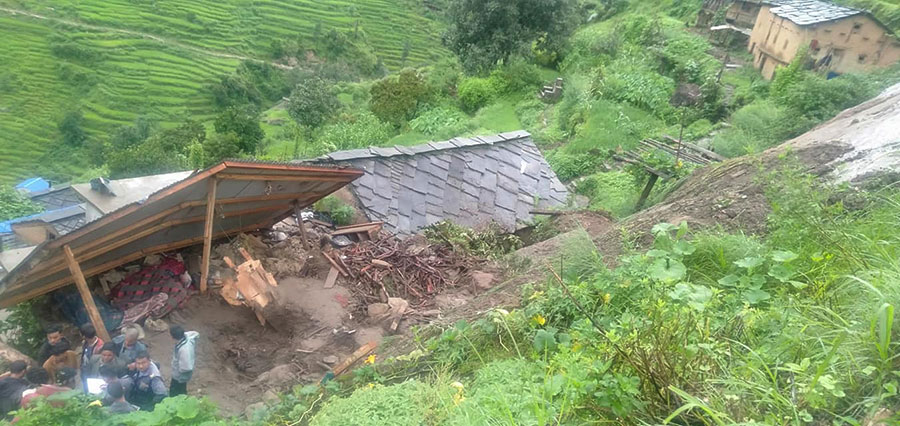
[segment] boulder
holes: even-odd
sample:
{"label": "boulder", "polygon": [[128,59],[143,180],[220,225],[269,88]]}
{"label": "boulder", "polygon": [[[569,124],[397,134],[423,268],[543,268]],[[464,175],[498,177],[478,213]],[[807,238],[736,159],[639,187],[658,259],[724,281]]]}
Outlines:
{"label": "boulder", "polygon": [[494,285],[496,280],[494,274],[489,273],[480,271],[475,271],[470,274],[471,278],[475,287],[481,290],[487,290],[492,289]]}

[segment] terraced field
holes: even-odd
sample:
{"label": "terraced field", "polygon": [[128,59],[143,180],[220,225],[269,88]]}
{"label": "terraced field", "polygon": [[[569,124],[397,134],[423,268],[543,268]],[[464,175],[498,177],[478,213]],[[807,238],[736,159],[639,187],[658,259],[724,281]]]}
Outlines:
{"label": "terraced field", "polygon": [[[0,183],[7,183],[38,173],[61,179],[79,175],[87,166],[86,158],[60,146],[57,124],[67,112],[79,110],[84,114],[84,129],[92,140],[105,140],[110,131],[120,125],[132,123],[137,116],[146,116],[170,126],[188,117],[205,121],[213,116],[212,100],[205,86],[234,70],[241,60],[232,56],[266,59],[272,40],[312,35],[318,23],[323,32],[331,28],[348,29],[359,25],[388,67],[399,68],[404,44],[409,39],[408,65],[424,64],[448,54],[440,45],[440,29],[416,8],[402,1],[377,0],[355,1],[305,1],[301,0],[263,1],[225,0],[172,1],[90,0],[41,0],[24,2],[0,0],[0,32],[3,47],[0,51]],[[10,9],[23,10],[47,19],[10,13]],[[60,45],[69,50],[60,55]]]}

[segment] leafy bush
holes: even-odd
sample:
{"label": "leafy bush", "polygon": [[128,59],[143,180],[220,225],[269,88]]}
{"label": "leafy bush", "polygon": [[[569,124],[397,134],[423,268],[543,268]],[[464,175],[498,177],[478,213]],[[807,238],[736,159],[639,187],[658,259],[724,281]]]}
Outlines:
{"label": "leafy bush", "polygon": [[334,195],[330,195],[314,203],[314,209],[318,212],[327,214],[335,225],[339,226],[343,226],[351,224],[356,211],[353,207],[345,203]]}
{"label": "leafy bush", "polygon": [[507,64],[496,68],[490,73],[489,79],[495,94],[515,94],[526,93],[537,90],[543,83],[540,72],[540,68],[536,65],[526,62],[521,59],[516,59]]}
{"label": "leafy bush", "polygon": [[381,120],[393,124],[398,127],[415,116],[421,106],[425,104],[429,95],[429,88],[423,75],[413,68],[405,68],[398,75],[386,77],[372,85],[371,91],[370,110]]}
{"label": "leafy bush", "polygon": [[[6,336],[6,342],[23,353],[32,357],[37,357],[38,352],[46,337],[39,318],[34,311],[34,307],[38,299],[32,299],[31,301],[23,302],[12,307],[8,308],[9,314],[6,319],[0,320],[0,335]],[[5,205],[0,201],[0,206]]]}
{"label": "leafy bush", "polygon": [[618,218],[626,217],[633,212],[636,201],[641,188],[630,173],[622,171],[614,171],[593,174],[587,177],[576,186],[576,192],[589,197],[591,209],[608,211]]}
{"label": "leafy bush", "polygon": [[41,206],[31,201],[30,198],[16,190],[12,187],[4,185],[0,185],[0,221],[3,221],[38,213],[43,210]]}
{"label": "leafy bush", "polygon": [[559,179],[566,182],[581,176],[589,174],[597,170],[603,164],[604,158],[594,153],[567,154],[560,150],[553,150],[546,156],[547,160]]}
{"label": "leafy bush", "polygon": [[78,110],[67,112],[57,126],[62,138],[62,142],[67,145],[75,147],[81,146],[87,137],[86,133],[83,129],[84,119],[82,112]]}
{"label": "leafy bush", "polygon": [[391,137],[393,130],[391,125],[383,122],[370,113],[364,113],[354,116],[347,116],[336,122],[322,127],[317,138],[317,142],[322,153],[339,150],[345,150],[379,145],[385,142]]}
{"label": "leafy bush", "polygon": [[595,83],[596,91],[601,97],[629,103],[636,106],[650,110],[659,117],[664,117],[671,114],[672,108],[669,104],[669,100],[675,90],[675,82],[671,78],[661,75],[655,70],[646,65],[630,61],[618,61],[605,68],[602,75]]}
{"label": "leafy bush", "polygon": [[456,108],[438,107],[427,111],[420,115],[409,123],[411,129],[436,139],[448,139],[454,137],[459,136],[469,130],[469,118]]}
{"label": "leafy bush", "polygon": [[224,134],[232,134],[236,137],[238,147],[240,152],[251,154],[255,153],[260,145],[265,136],[265,134],[260,125],[259,112],[253,107],[248,105],[243,107],[232,106],[225,109],[214,121],[214,127],[217,133]]}
{"label": "leafy bush", "polygon": [[490,102],[495,96],[494,87],[489,79],[474,77],[463,79],[458,88],[458,97],[463,110],[473,113]]}
{"label": "leafy bush", "polygon": [[330,84],[321,78],[315,77],[309,77],[299,82],[293,90],[287,103],[287,109],[290,116],[300,125],[312,129],[320,126],[333,116],[340,106],[338,99],[332,92]]}
{"label": "leafy bush", "polygon": [[342,426],[351,424],[362,426],[370,425],[374,426],[387,424],[416,426],[427,423],[430,418],[429,413],[435,401],[428,400],[430,392],[428,387],[414,380],[410,380],[399,384],[389,386],[377,385],[370,387],[361,387],[348,397],[331,399],[308,423],[312,426]]}
{"label": "leafy bush", "polygon": [[446,244],[456,251],[474,256],[486,258],[494,258],[504,255],[521,248],[522,242],[517,236],[507,233],[497,227],[489,227],[481,231],[468,229],[443,220],[424,229],[424,234],[431,242],[439,244]]}

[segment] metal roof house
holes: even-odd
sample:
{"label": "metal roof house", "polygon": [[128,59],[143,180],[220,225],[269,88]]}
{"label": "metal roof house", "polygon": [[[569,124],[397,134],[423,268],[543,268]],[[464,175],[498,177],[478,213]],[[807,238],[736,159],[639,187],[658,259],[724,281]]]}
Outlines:
{"label": "metal roof house", "polygon": [[[212,239],[270,226],[346,185],[363,174],[360,170],[243,161],[226,161],[202,171],[186,172],[181,176],[149,177],[150,185],[164,185],[143,196],[121,194],[126,203],[93,197],[88,200],[95,207],[103,211],[103,215],[64,235],[56,236],[51,235],[27,252],[17,251],[1,258],[4,262],[13,263],[7,275],[0,278],[0,307],[7,307],[75,283],[89,312],[93,304],[85,279],[152,254],[174,250],[197,244],[203,244],[203,257],[200,284],[201,292],[206,290],[210,248]],[[104,191],[130,189],[138,192],[144,187],[131,182],[103,182]],[[98,321],[92,321],[99,333],[107,333],[97,314]]]}
{"label": "metal roof house", "polygon": [[366,172],[349,186],[369,220],[383,222],[386,230],[399,235],[413,235],[426,226],[446,220],[468,227],[479,227],[494,222],[510,233],[531,223],[533,209],[544,209],[562,206],[567,202],[568,193],[534,143],[529,132],[519,131],[496,135],[454,139],[407,147],[371,148],[334,152],[312,161],[317,163],[349,165]]}

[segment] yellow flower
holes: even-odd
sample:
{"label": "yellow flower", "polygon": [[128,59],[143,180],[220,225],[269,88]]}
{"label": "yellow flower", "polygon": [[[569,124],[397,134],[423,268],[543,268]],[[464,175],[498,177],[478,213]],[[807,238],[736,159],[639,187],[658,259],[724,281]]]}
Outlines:
{"label": "yellow flower", "polygon": [[450,386],[455,388],[459,391],[463,391],[461,390],[465,387],[464,386],[461,382],[457,381],[455,381],[451,383]]}
{"label": "yellow flower", "polygon": [[375,384],[370,382],[370,383],[367,384],[368,388],[374,388]]}
{"label": "yellow flower", "polygon": [[546,318],[539,314],[536,314],[532,319],[533,322],[537,324],[543,326],[546,322]]}
{"label": "yellow flower", "polygon": [[374,354],[372,354],[368,356],[365,361],[365,364],[374,364],[376,360],[376,355]]}
{"label": "yellow flower", "polygon": [[607,293],[603,296],[603,300],[605,304],[608,304],[610,302],[611,298],[611,294]]}
{"label": "yellow flower", "polygon": [[453,396],[453,400],[455,405],[459,405],[461,402],[465,400],[465,397],[460,393],[458,393]]}
{"label": "yellow flower", "polygon": [[102,407],[102,402],[99,400],[95,400],[88,404],[88,406],[93,406]]}

